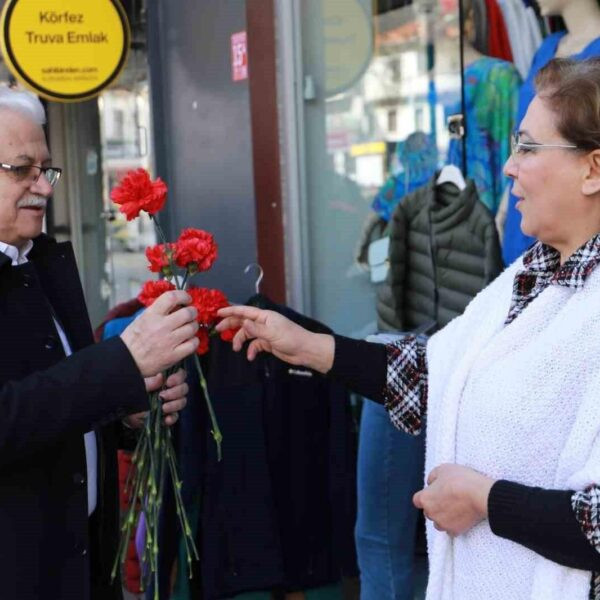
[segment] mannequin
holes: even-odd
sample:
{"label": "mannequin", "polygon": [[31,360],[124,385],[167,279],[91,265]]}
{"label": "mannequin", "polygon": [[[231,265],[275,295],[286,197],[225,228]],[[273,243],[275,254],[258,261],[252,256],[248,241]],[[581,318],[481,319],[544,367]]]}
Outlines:
{"label": "mannequin", "polygon": [[568,32],[561,37],[555,55],[557,57],[567,57],[579,54],[594,40],[600,35],[600,8],[595,0],[537,0],[542,16],[561,15],[564,21]]}
{"label": "mannequin", "polygon": [[[469,42],[468,36],[463,43],[463,59],[465,67],[467,67],[476,61],[484,57],[484,55],[479,51]],[[468,29],[465,25],[465,31]]]}
{"label": "mannequin", "polygon": [[[561,16],[568,30],[550,34],[544,41],[534,56],[528,76],[520,90],[517,120],[517,128],[526,112],[528,107],[535,94],[534,79],[538,71],[554,57],[569,57],[578,60],[600,55],[600,8],[595,0],[537,0],[542,16]],[[515,207],[516,199],[510,194],[504,234],[503,257],[505,264],[510,264],[524,252],[533,242],[533,238],[524,235],[520,229],[520,214]]]}
{"label": "mannequin", "polygon": [[[481,20],[476,15],[476,11],[480,13],[481,9],[479,4],[475,4],[470,0],[463,0],[464,17],[463,28],[463,63],[465,67],[484,57],[487,53],[487,37],[484,33],[479,31],[477,23]],[[487,19],[487,15],[482,15],[483,19]]]}
{"label": "mannequin", "polygon": [[[507,61],[487,56],[474,46],[476,38],[474,29],[475,25],[472,9],[467,6],[464,28],[464,74],[466,135],[465,139],[467,164],[466,176],[474,180],[481,201],[495,214],[509,180],[502,174],[502,168],[509,155],[509,139],[514,123],[520,78],[513,64]],[[462,168],[462,141],[451,139],[446,162]],[[461,112],[459,104],[447,107],[448,114]]]}

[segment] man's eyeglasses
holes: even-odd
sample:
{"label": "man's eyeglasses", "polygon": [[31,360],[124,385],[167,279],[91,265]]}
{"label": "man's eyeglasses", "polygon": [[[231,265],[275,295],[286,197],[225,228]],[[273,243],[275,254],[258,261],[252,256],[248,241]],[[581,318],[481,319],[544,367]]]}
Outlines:
{"label": "man's eyeglasses", "polygon": [[532,142],[525,142],[521,140],[521,132],[514,132],[511,136],[511,153],[514,159],[519,155],[523,155],[529,152],[545,148],[555,148],[574,149],[578,149],[578,146],[569,144],[544,144]]}
{"label": "man's eyeglasses", "polygon": [[14,177],[17,181],[29,181],[33,183],[37,181],[42,173],[43,173],[45,177],[52,187],[54,187],[60,178],[62,172],[61,168],[49,166],[50,167],[42,167],[35,165],[13,165],[2,163],[0,163],[0,168],[12,173]]}

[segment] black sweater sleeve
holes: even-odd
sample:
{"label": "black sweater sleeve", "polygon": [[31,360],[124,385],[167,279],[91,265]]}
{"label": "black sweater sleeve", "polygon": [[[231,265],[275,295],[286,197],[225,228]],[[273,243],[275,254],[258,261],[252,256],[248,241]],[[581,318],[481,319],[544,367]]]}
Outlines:
{"label": "black sweater sleeve", "polygon": [[386,383],[387,353],[385,344],[375,343],[334,335],[335,342],[334,363],[328,375],[345,386],[352,391],[379,403],[383,403],[383,393]]}
{"label": "black sweater sleeve", "polygon": [[518,543],[557,563],[568,567],[593,571],[600,571],[600,553],[595,550],[585,536],[574,514],[571,504],[572,491],[545,489],[527,486],[504,480],[499,480],[492,486],[488,501],[488,517],[491,529],[494,534]]}

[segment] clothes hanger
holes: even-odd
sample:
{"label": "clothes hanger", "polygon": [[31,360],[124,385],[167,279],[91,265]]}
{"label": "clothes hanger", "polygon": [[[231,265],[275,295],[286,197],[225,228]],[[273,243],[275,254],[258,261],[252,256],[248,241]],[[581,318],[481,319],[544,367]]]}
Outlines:
{"label": "clothes hanger", "polygon": [[[260,285],[264,275],[264,271],[259,263],[249,263],[244,270],[244,274],[248,274],[252,268],[258,269],[258,277],[255,282],[255,295],[246,302],[246,305],[249,305],[264,309],[269,309],[279,311],[278,307],[271,302],[267,297],[260,293]],[[287,371],[289,375],[304,378],[313,378],[313,372],[306,368],[300,366],[298,367],[288,367]],[[265,357],[261,357],[261,361],[265,362]]]}
{"label": "clothes hanger", "polygon": [[451,183],[455,185],[460,191],[464,190],[466,186],[466,182],[462,173],[460,169],[454,165],[450,164],[444,166],[441,170],[439,175],[436,181],[436,186],[446,183]]}
{"label": "clothes hanger", "polygon": [[259,273],[258,277],[255,282],[255,293],[260,295],[260,285],[262,280],[264,276],[264,272],[260,264],[256,263],[251,263],[246,266],[244,270],[244,274],[247,274],[253,268],[257,268]]}

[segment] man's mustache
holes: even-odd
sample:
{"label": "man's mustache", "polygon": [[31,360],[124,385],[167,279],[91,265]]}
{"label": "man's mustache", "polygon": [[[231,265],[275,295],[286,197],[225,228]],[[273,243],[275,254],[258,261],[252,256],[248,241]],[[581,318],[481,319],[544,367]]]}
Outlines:
{"label": "man's mustache", "polygon": [[35,207],[38,208],[46,208],[47,202],[47,198],[42,196],[31,195],[20,199],[17,203],[17,208]]}

